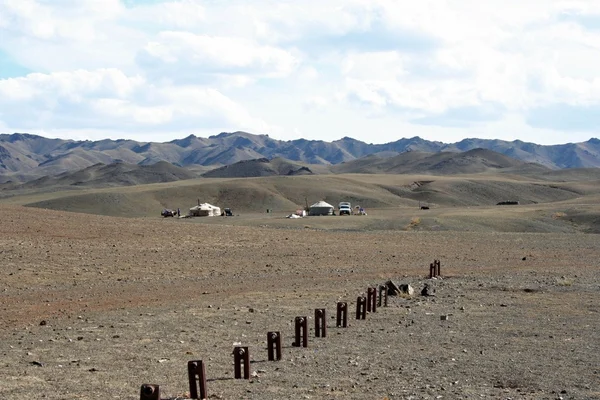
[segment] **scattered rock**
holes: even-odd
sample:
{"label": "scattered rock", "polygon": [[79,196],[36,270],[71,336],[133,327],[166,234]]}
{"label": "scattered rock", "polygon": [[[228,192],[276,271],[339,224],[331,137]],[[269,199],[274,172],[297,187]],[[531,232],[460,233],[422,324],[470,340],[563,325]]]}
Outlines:
{"label": "scattered rock", "polygon": [[42,320],[39,324],[40,326],[44,326],[47,325],[47,321],[46,320]]}
{"label": "scattered rock", "polygon": [[411,296],[414,295],[414,288],[409,284],[401,284],[399,287],[401,293],[405,295]]}
{"label": "scattered rock", "polygon": [[388,280],[386,283],[386,286],[388,291],[388,295],[396,296],[397,295],[400,293],[400,289],[399,288],[392,280]]}
{"label": "scattered rock", "polygon": [[388,291],[388,295],[396,296],[399,295],[405,295],[412,296],[414,293],[414,288],[409,284],[399,284],[399,285],[395,283],[391,280],[388,280],[385,285],[386,285]]}
{"label": "scattered rock", "polygon": [[431,286],[427,283],[426,282],[422,290],[421,291],[421,295],[424,296],[435,296],[435,288]]}
{"label": "scattered rock", "polygon": [[35,366],[44,367],[44,364],[42,362],[36,361],[33,361],[29,362],[29,364]]}

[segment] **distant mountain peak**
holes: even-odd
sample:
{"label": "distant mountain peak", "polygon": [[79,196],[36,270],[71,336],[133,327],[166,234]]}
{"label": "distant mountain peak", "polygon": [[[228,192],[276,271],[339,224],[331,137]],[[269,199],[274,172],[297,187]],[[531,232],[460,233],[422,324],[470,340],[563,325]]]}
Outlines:
{"label": "distant mountain peak", "polygon": [[187,147],[191,145],[194,141],[198,140],[198,137],[193,134],[191,134],[186,137],[182,139],[176,139],[169,142],[177,145],[181,147]]}
{"label": "distant mountain peak", "polygon": [[412,153],[409,159],[418,159],[418,153],[459,153],[479,148],[490,150],[529,163],[534,162],[553,169],[600,167],[600,139],[591,137],[587,142],[545,146],[518,140],[512,141],[467,138],[455,143],[445,143],[427,140],[417,136],[380,144],[370,144],[346,136],[334,141],[300,139],[288,140],[279,140],[242,131],[224,132],[208,137],[198,137],[193,134],[168,142],[139,142],[132,140],[120,140],[78,141],[46,138],[26,133],[0,134],[0,145],[2,149],[2,163],[0,173],[5,174],[26,172],[32,176],[50,175],[82,169],[97,163],[111,164],[119,160],[128,164],[146,165],[162,161],[185,167],[194,165],[215,167],[233,164],[239,161],[254,159],[273,159],[278,157],[303,164],[335,165],[363,158],[372,154],[384,155],[388,158],[399,153]]}
{"label": "distant mountain peak", "polygon": [[31,140],[36,139],[41,137],[39,136],[26,133],[14,133],[7,136],[9,137],[8,141],[12,143],[19,141],[27,140]]}
{"label": "distant mountain peak", "polygon": [[269,136],[267,135],[254,134],[243,131],[236,131],[234,132],[222,132],[216,135],[210,136],[209,135],[209,139],[221,139],[234,136],[253,136],[257,137],[263,136]]}

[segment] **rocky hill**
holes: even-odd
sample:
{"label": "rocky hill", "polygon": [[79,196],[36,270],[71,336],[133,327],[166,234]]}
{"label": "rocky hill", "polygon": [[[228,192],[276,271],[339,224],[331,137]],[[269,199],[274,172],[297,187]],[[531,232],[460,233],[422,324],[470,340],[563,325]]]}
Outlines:
{"label": "rocky hill", "polygon": [[202,174],[203,177],[214,178],[260,177],[265,176],[274,176],[281,175],[285,176],[306,175],[312,175],[314,173],[309,166],[304,165],[278,157],[271,160],[263,158],[242,161],[215,169]]}
{"label": "rocky hill", "polygon": [[201,176],[209,178],[227,178],[304,175],[319,174],[342,174],[346,173],[361,174],[420,174],[443,175],[471,174],[487,172],[526,174],[533,172],[538,174],[553,171],[543,165],[521,161],[490,150],[482,149],[474,149],[464,152],[451,152],[447,151],[436,153],[413,151],[401,153],[391,152],[383,152],[370,155],[354,160],[333,165],[306,165],[281,158],[270,159],[264,158],[241,161],[206,172]]}
{"label": "rocky hill", "polygon": [[390,157],[384,157],[377,154],[367,156],[360,159],[342,163],[331,167],[332,173],[374,173],[397,174],[425,174],[446,175],[479,173],[491,171],[509,170],[514,172],[534,164],[539,170],[550,170],[542,165],[527,163],[490,150],[480,148],[462,152],[453,152],[447,151],[436,153],[432,153],[412,151],[403,153]]}
{"label": "rocky hill", "polygon": [[0,134],[0,181],[7,182],[9,176],[21,181],[33,177],[50,176],[69,171],[77,171],[99,163],[108,164],[119,162],[131,164],[148,165],[163,161],[182,167],[199,166],[224,166],[247,160],[281,158],[304,164],[336,165],[357,160],[369,155],[381,155],[384,159],[392,155],[412,152],[439,153],[459,153],[480,148],[490,150],[527,163],[536,163],[552,169],[600,167],[600,140],[594,138],[585,142],[547,146],[518,141],[467,139],[451,144],[425,140],[418,137],[406,138],[383,144],[370,144],[347,137],[331,142],[301,139],[289,141],[275,140],[266,135],[256,135],[244,132],[220,133],[206,138],[191,135],[185,138],[162,143],[125,140],[78,141],[46,138],[29,134]]}

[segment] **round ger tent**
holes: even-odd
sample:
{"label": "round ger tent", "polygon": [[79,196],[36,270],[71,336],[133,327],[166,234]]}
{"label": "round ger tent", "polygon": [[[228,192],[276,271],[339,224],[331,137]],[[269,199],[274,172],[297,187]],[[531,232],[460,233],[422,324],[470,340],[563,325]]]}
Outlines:
{"label": "round ger tent", "polygon": [[206,203],[204,203],[197,206],[190,208],[190,215],[193,216],[220,216],[221,214],[221,210],[219,207]]}
{"label": "round ger tent", "polygon": [[309,213],[310,216],[327,215],[333,215],[334,209],[334,208],[331,204],[327,203],[324,201],[320,201],[310,206]]}

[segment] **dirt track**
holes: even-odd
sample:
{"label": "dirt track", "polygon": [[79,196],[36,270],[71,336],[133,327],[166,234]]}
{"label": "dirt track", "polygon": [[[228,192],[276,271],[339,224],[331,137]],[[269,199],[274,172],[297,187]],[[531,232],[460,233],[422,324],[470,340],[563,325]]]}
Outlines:
{"label": "dirt track", "polygon": [[[0,227],[0,318],[1,334],[0,393],[6,399],[41,397],[52,399],[138,398],[141,383],[161,383],[164,398],[185,394],[187,390],[185,368],[187,360],[202,359],[207,363],[210,398],[285,399],[289,398],[340,399],[501,398],[600,399],[600,248],[597,235],[429,232],[334,232],[310,229],[291,230],[196,224],[168,219],[123,219],[2,206],[4,220]],[[437,288],[437,297],[394,298],[390,306],[341,330],[330,320],[329,338],[315,339],[311,332],[308,349],[290,348],[294,316],[312,316],[314,308],[325,307],[332,318],[337,300],[349,301],[352,311],[356,298],[370,286],[390,278],[422,289],[430,261],[441,258],[444,280],[432,282]],[[259,375],[250,382],[232,380],[231,352],[235,341],[251,347],[252,369]],[[284,361],[266,362],[266,331],[279,329],[284,337]],[[449,321],[440,321],[440,315],[449,315]]]}

